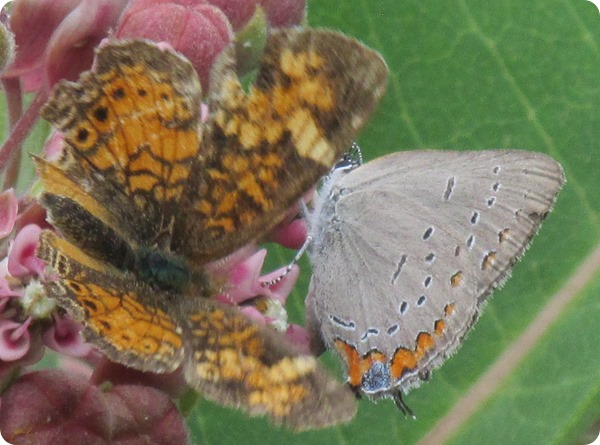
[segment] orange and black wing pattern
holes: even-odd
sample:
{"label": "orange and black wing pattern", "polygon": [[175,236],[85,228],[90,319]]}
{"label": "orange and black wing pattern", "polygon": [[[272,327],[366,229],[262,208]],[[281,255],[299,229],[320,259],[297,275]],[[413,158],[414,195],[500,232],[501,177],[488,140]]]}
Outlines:
{"label": "orange and black wing pattern", "polygon": [[164,372],[175,371],[181,364],[184,357],[182,330],[179,321],[164,305],[168,300],[165,295],[134,279],[125,275],[108,264],[96,260],[65,240],[58,237],[50,231],[44,231],[41,236],[37,255],[45,260],[59,274],[60,279],[46,284],[48,293],[58,300],[74,319],[83,325],[86,339],[100,349],[112,360],[143,371]]}
{"label": "orange and black wing pattern", "polygon": [[346,387],[341,385],[322,368],[315,356],[300,353],[278,333],[267,327],[252,322],[234,307],[217,305],[209,300],[197,300],[188,311],[188,332],[185,336],[187,354],[184,369],[187,382],[206,397],[225,405],[239,408],[251,415],[268,415],[273,422],[298,430],[323,427],[350,420],[356,413],[355,394]]}
{"label": "orange and black wing pattern", "polygon": [[123,251],[123,240],[132,245],[168,244],[169,232],[193,165],[198,159],[200,136],[200,82],[190,62],[170,50],[162,50],[146,41],[125,41],[104,46],[98,52],[95,70],[83,74],[78,82],[60,82],[41,114],[65,136],[61,157],[55,161],[36,160],[39,173],[45,189],[42,199],[52,220],[65,236],[77,244],[87,237],[85,248],[105,256],[107,239]]}
{"label": "orange and black wing pattern", "polygon": [[255,83],[246,93],[235,72],[233,48],[226,50],[214,68],[209,98],[209,120],[200,122],[200,82],[190,63],[183,57],[144,41],[110,42],[99,50],[94,70],[83,74],[77,83],[63,81],[56,88],[42,114],[65,136],[61,155],[55,160],[34,159],[44,188],[41,201],[62,238],[50,230],[43,232],[37,253],[59,276],[46,284],[46,292],[83,325],[86,338],[112,360],[143,371],[170,372],[182,366],[190,386],[223,405],[236,406],[253,415],[264,414],[295,429],[317,428],[350,420],[356,409],[352,392],[332,379],[318,364],[315,357],[300,352],[280,334],[249,319],[235,307],[222,305],[211,299],[223,283],[202,268],[208,262],[225,256],[252,240],[259,240],[285,216],[286,211],[330,168],[350,144],[384,92],[387,69],[380,56],[351,38],[327,30],[295,29],[275,31],[268,40]]}
{"label": "orange and black wing pattern", "polygon": [[297,28],[272,32],[268,39],[255,82],[246,93],[235,72],[234,47],[229,48],[218,60],[213,68],[209,98],[209,116],[202,142],[202,163],[197,165],[198,171],[191,176],[188,212],[174,231],[182,236],[174,240],[174,250],[199,262],[210,261],[224,256],[254,239],[259,239],[283,219],[287,210],[325,174],[348,148],[382,96],[386,86],[387,68],[381,56],[353,39],[328,30],[309,30]]}

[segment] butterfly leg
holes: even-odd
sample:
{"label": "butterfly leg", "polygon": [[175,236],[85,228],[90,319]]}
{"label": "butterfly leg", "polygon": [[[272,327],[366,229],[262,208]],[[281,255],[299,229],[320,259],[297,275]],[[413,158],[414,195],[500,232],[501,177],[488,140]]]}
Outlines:
{"label": "butterfly leg", "polygon": [[406,404],[402,398],[402,394],[401,390],[399,390],[393,394],[393,399],[396,405],[402,412],[405,416],[408,416],[414,419],[416,419],[415,415],[408,405]]}

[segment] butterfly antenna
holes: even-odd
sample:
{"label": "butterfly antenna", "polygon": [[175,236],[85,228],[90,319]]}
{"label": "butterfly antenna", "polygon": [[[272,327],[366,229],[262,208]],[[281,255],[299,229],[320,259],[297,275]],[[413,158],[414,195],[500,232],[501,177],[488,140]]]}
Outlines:
{"label": "butterfly antenna", "polygon": [[[360,147],[356,142],[352,142],[351,147],[336,164],[332,169],[332,172],[339,169],[346,169],[351,170],[363,164],[363,160],[362,151]],[[309,247],[312,241],[312,237],[309,235],[302,246],[297,252],[293,259],[279,276],[271,280],[261,283],[263,287],[270,287],[280,282],[284,277],[288,275]],[[310,221],[310,211],[304,201],[300,200],[299,204],[301,217],[306,221]]]}
{"label": "butterfly antenna", "polygon": [[293,268],[298,262],[310,245],[312,241],[312,237],[308,235],[305,241],[292,260],[280,275],[273,279],[260,284],[264,287],[270,287],[278,283],[286,276],[290,273]]}

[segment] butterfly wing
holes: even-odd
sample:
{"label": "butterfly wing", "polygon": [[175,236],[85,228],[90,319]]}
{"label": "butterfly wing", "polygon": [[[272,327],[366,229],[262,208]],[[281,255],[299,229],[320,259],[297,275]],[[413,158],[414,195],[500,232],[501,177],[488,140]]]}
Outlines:
{"label": "butterfly wing", "polygon": [[379,55],[351,38],[328,31],[296,28],[274,32],[268,39],[255,86],[246,95],[236,74],[233,47],[227,49],[216,64],[209,96],[211,114],[203,135],[199,119],[200,85],[191,63],[171,51],[163,51],[141,40],[110,44],[98,50],[96,71],[83,74],[78,83],[61,82],[41,114],[65,134],[64,154],[55,162],[36,160],[46,192],[41,199],[66,238],[79,243],[86,232],[86,250],[119,266],[129,253],[107,256],[107,238],[117,253],[127,250],[125,239],[138,245],[156,245],[171,249],[202,264],[221,257],[266,233],[284,217],[284,212],[329,169],[363,125],[383,93],[388,69]]}
{"label": "butterfly wing", "polygon": [[52,266],[60,278],[45,284],[47,294],[57,299],[73,318],[83,324],[85,337],[112,360],[139,370],[161,373],[175,371],[183,362],[186,381],[204,396],[225,405],[242,409],[252,415],[269,415],[273,421],[297,429],[318,428],[350,420],[355,415],[356,405],[354,394],[330,376],[320,366],[314,356],[300,353],[278,333],[251,321],[236,308],[225,306],[204,298],[176,298],[156,290],[87,255],[75,246],[46,230],[41,236],[38,255]]}
{"label": "butterfly wing", "polygon": [[[50,265],[59,275],[58,279],[46,282],[45,287],[47,295],[57,299],[75,320],[83,324],[86,339],[97,347],[112,360],[142,371],[169,372],[178,368],[183,361],[184,351],[182,332],[177,320],[160,307],[168,300],[164,295],[125,275],[108,264],[100,262],[89,256],[72,244],[49,231],[44,231],[41,236],[37,254]],[[151,306],[148,301],[155,301]]]}
{"label": "butterfly wing", "polygon": [[84,74],[78,83],[61,83],[44,111],[44,116],[65,134],[64,152],[57,161],[35,160],[46,191],[41,199],[66,240],[45,231],[38,254],[55,268],[60,278],[46,289],[84,326],[87,338],[114,360],[138,369],[166,373],[183,363],[188,383],[214,400],[243,408],[252,414],[267,414],[274,420],[298,429],[329,425],[351,418],[355,411],[354,395],[319,368],[314,357],[299,353],[275,333],[253,324],[234,308],[220,307],[210,300],[157,288],[132,277],[127,266],[144,246],[156,248],[145,260],[172,261],[170,250],[200,265],[225,255],[265,233],[284,217],[284,213],[336,160],[369,115],[383,91],[387,69],[380,56],[347,37],[325,31],[293,30],[275,32],[269,39],[256,85],[247,95],[242,89],[232,67],[233,59],[225,54],[215,69],[217,80],[211,90],[211,119],[206,125],[206,135],[199,144],[199,85],[190,64],[178,56],[139,41],[108,45],[99,51],[96,71]]}
{"label": "butterfly wing", "polygon": [[110,261],[118,267],[125,259],[127,247],[125,240],[134,245],[154,245],[168,229],[176,212],[193,163],[197,162],[199,146],[200,85],[194,69],[187,60],[171,51],[162,50],[147,42],[137,40],[109,44],[98,50],[95,72],[85,72],[77,83],[63,81],[56,87],[41,115],[64,134],[62,155],[55,161],[36,160],[38,170],[45,189],[42,200],[54,223],[66,237],[97,257]]}
{"label": "butterfly wing", "polygon": [[351,384],[374,396],[387,395],[396,387],[407,389],[418,384],[429,371],[456,350],[465,334],[477,318],[487,295],[504,280],[551,208],[564,180],[561,166],[546,155],[514,150],[492,150],[477,152],[419,151],[395,153],[368,163],[333,182],[330,196],[324,195],[311,229],[315,240],[312,250],[313,277],[311,282],[309,316],[327,345],[337,348],[348,365],[348,379]]}
{"label": "butterfly wing", "polygon": [[313,355],[300,353],[278,333],[266,327],[252,322],[238,310],[232,307],[218,305],[208,300],[194,300],[188,312],[188,330],[186,340],[187,357],[184,370],[188,383],[206,397],[225,405],[239,408],[251,415],[268,415],[275,424],[282,424],[297,430],[319,428],[348,421],[353,417],[356,411],[355,395],[330,376],[319,364]]}
{"label": "butterfly wing", "polygon": [[173,232],[183,235],[175,241],[174,249],[201,263],[222,257],[252,240],[264,235],[285,217],[285,212],[325,174],[350,144],[373,110],[385,90],[387,67],[379,54],[347,36],[326,30],[292,28],[272,32],[268,38],[255,82],[246,94],[235,72],[234,48],[230,47],[220,57],[213,68],[209,98],[210,113],[202,143],[203,161],[191,175],[188,210]]}

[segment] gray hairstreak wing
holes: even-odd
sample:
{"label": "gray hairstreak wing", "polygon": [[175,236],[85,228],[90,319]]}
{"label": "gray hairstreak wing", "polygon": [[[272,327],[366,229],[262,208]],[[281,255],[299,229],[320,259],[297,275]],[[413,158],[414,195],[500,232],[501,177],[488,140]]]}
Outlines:
{"label": "gray hairstreak wing", "polygon": [[307,299],[307,322],[314,351],[327,347],[337,350],[347,367],[347,382],[355,392],[373,399],[390,396],[403,411],[409,412],[400,396],[419,384],[438,366],[458,348],[469,329],[477,319],[488,295],[503,282],[550,210],[564,182],[563,170],[557,162],[544,154],[515,150],[464,151],[431,151],[396,152],[354,168],[338,168],[326,179],[309,217],[309,256],[313,266],[313,274]]}

